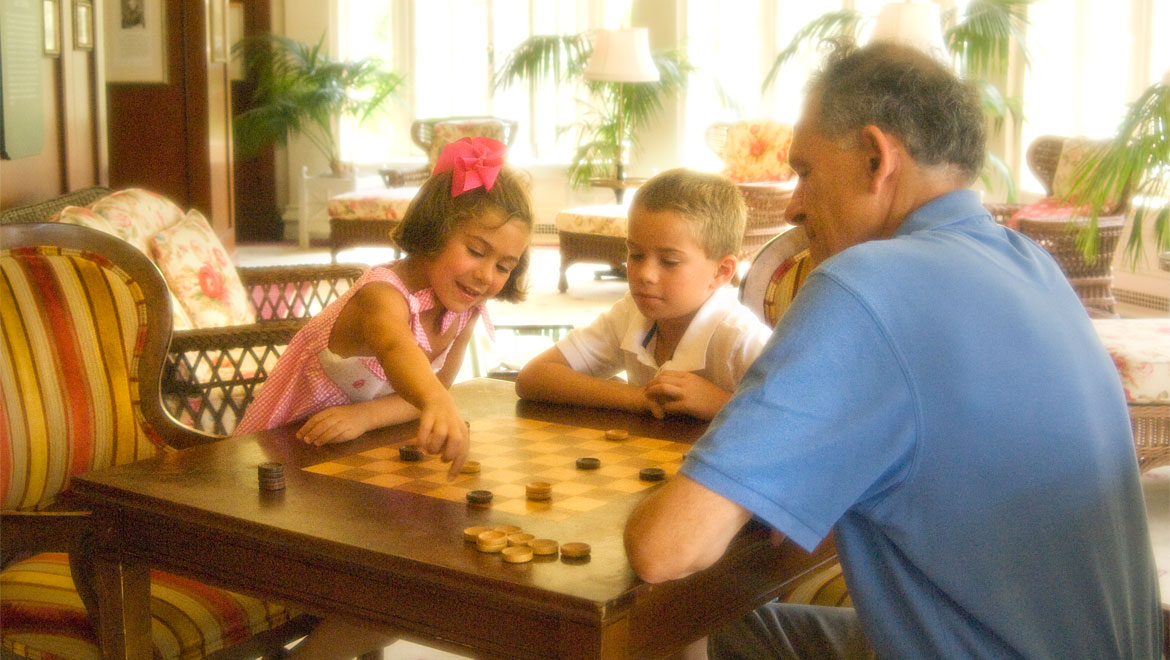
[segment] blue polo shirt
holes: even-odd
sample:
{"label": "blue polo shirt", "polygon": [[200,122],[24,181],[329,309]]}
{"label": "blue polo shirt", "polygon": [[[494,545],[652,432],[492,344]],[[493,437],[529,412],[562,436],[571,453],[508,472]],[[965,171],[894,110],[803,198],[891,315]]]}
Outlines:
{"label": "blue polo shirt", "polygon": [[810,551],[832,530],[860,621],[879,656],[889,658],[1158,658],[1161,639],[1158,590],[1126,406],[1118,375],[1076,295],[1052,258],[1028,238],[993,223],[972,191],[958,191],[936,199],[909,215],[892,238],[859,244],[825,261],[809,278],[763,352],[681,468],[689,477],[741,505]]}

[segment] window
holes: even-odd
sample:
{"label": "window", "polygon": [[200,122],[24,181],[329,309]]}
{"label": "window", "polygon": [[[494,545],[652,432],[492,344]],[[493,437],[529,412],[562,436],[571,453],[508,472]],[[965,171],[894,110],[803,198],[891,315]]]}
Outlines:
{"label": "window", "polygon": [[[588,112],[584,89],[574,81],[528,89],[523,84],[499,91],[491,90],[491,75],[518,44],[534,34],[577,34],[593,28],[628,26],[632,0],[336,0],[340,18],[339,41],[344,58],[378,54],[406,79],[403,102],[386,115],[359,127],[347,122],[342,131],[345,156],[366,165],[425,157],[408,136],[413,118],[487,114],[517,119],[521,131],[511,153],[518,162],[568,162],[574,149],[575,133],[560,131]],[[820,63],[818,53],[788,64],[768,91],[760,87],[778,51],[786,46],[796,31],[820,14],[845,7],[873,18],[885,0],[721,0],[717,2],[679,2],[678,16],[654,16],[651,31],[667,35],[679,30],[678,43],[699,70],[669,127],[658,129],[652,139],[671,142],[672,149],[656,151],[658,158],[712,170],[720,166],[703,139],[706,128],[714,122],[765,116],[793,122],[798,116],[808,73]],[[1016,146],[1022,152],[1036,135],[1046,133],[1110,136],[1128,103],[1170,67],[1170,43],[1153,27],[1170,25],[1170,5],[1162,0],[1037,0],[1030,7],[1029,47],[1034,59],[1019,85],[1026,119]],[[1021,164],[1022,189],[1034,193],[1040,186]],[[965,7],[965,0],[939,0],[945,6]]]}

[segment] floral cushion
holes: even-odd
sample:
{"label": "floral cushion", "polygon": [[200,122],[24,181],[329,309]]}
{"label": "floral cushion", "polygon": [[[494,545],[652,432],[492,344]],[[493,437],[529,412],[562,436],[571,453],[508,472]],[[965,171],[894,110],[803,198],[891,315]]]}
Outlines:
{"label": "floral cushion", "polygon": [[720,155],[725,164],[724,174],[735,182],[786,181],[795,175],[788,163],[788,153],[792,138],[792,127],[787,124],[768,120],[736,122],[728,128],[726,140]]}
{"label": "floral cushion", "polygon": [[124,240],[132,244],[145,254],[150,254],[150,241],[155,234],[183,219],[184,213],[179,207],[165,197],[143,189],[131,188],[115,192],[92,203],[89,207],[94,213],[105,218],[114,229],[114,233]]}
{"label": "floral cushion", "polygon": [[255,313],[248,301],[246,292],[233,265],[227,256],[222,244],[204,217],[198,211],[192,210],[179,222],[155,234],[152,241],[152,253],[156,264],[162,272],[172,294],[181,301],[196,328],[207,328],[255,323]]}
{"label": "floral cushion", "polygon": [[627,234],[628,212],[628,205],[614,205],[583,206],[565,209],[557,213],[555,220],[556,227],[560,231],[618,237],[624,238]]}
{"label": "floral cushion", "polygon": [[[49,219],[51,220],[88,227],[120,237],[124,237],[107,218],[86,207],[67,206],[57,215]],[[189,330],[195,327],[178,298],[171,296],[173,324],[173,330]],[[151,256],[149,251],[139,247],[146,255]]]}
{"label": "floral cushion", "polygon": [[432,128],[431,148],[428,155],[430,168],[434,166],[443,147],[450,143],[466,137],[487,137],[503,142],[505,137],[505,125],[497,120],[480,120],[453,120],[438,122]]}
{"label": "floral cushion", "polygon": [[388,220],[401,220],[404,216],[407,208],[417,193],[419,187],[397,187],[345,193],[331,197],[328,204],[328,214],[330,218],[345,219]]}
{"label": "floral cushion", "polygon": [[1121,378],[1127,401],[1133,403],[1170,404],[1170,319],[1162,318],[1146,319],[1094,319],[1093,323],[1102,342],[1112,358]]}

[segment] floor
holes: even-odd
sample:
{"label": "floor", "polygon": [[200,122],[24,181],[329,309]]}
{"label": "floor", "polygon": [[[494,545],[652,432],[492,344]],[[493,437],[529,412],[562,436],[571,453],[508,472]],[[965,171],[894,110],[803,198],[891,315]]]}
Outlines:
{"label": "floor", "polygon": [[[529,294],[527,300],[516,305],[492,300],[487,306],[494,323],[503,326],[522,323],[584,325],[626,293],[626,282],[612,279],[595,279],[594,273],[603,268],[589,264],[576,264],[567,271],[568,291],[562,294],[556,288],[559,272],[559,255],[555,246],[536,246],[533,250]],[[1170,465],[1146,473],[1142,478],[1151,537],[1163,587],[1164,601],[1170,603]],[[501,362],[520,362],[550,345],[549,339],[516,337],[502,330],[493,349],[486,337],[477,337],[479,365],[477,370],[468,360],[460,374],[460,379],[473,377]],[[327,246],[299,249],[290,244],[246,244],[238,247],[236,262],[242,266],[313,263],[328,263],[330,259]],[[401,640],[385,650],[383,660],[459,660],[461,656]],[[354,248],[340,253],[338,261],[371,264],[383,263],[393,258],[391,250],[378,248]],[[1151,315],[1148,310],[1121,306],[1118,311],[1125,317]]]}

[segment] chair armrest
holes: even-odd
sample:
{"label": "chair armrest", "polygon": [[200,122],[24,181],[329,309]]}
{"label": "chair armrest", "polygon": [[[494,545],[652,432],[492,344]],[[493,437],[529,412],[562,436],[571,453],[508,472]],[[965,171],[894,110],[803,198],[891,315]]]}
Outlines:
{"label": "chair armrest", "polygon": [[70,552],[83,534],[90,530],[91,520],[90,513],[86,511],[37,511],[33,512],[15,511],[5,511],[0,514],[0,553],[5,560],[18,554],[32,552]]}
{"label": "chair armrest", "polygon": [[1023,204],[1005,203],[984,203],[984,206],[991,215],[993,220],[999,224],[1004,224],[1017,212],[1025,206]]}
{"label": "chair armrest", "polygon": [[425,167],[413,168],[382,169],[378,170],[383,180],[385,187],[389,188],[418,185],[427,179],[430,175],[430,168]]}
{"label": "chair armrest", "polygon": [[173,335],[163,376],[162,389],[164,405],[168,412],[183,424],[206,433],[230,435],[254,397],[256,390],[265,380],[292,337],[309,321],[306,317],[262,322],[249,325],[178,331]]}
{"label": "chair armrest", "polygon": [[333,264],[329,265],[309,265],[254,267],[237,268],[239,275],[258,318],[264,322],[292,318],[306,318],[314,315],[349,289],[366,270],[366,266],[354,264]]}

